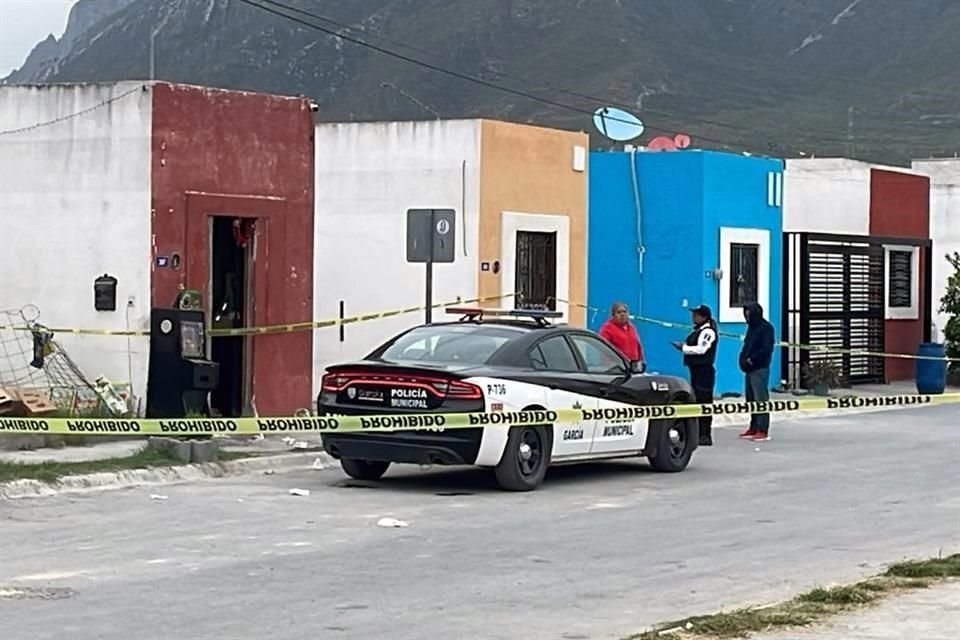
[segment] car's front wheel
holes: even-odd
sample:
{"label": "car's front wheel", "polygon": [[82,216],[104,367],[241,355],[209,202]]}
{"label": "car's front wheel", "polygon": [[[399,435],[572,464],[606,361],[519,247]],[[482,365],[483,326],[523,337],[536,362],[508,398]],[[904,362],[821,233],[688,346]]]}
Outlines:
{"label": "car's front wheel", "polygon": [[377,480],[381,478],[390,466],[390,462],[373,461],[344,458],[340,460],[342,468],[346,474],[355,479],[362,480]]}
{"label": "car's front wheel", "polygon": [[659,430],[656,440],[656,450],[653,456],[647,456],[653,469],[660,472],[674,473],[683,471],[688,465],[695,447],[698,430],[697,419],[675,419],[657,422],[655,428],[653,424],[650,426]]}
{"label": "car's front wheel", "polygon": [[511,427],[502,458],[494,470],[497,482],[502,489],[512,491],[530,491],[535,489],[543,482],[550,458],[551,447],[549,427],[539,426]]}

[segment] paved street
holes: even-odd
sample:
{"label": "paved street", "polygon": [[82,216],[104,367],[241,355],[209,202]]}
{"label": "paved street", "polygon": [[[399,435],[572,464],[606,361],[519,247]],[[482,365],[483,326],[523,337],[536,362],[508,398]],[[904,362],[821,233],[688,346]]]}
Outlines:
{"label": "paved street", "polygon": [[[302,639],[409,640],[456,638],[555,640],[617,639],[666,619],[790,597],[815,585],[852,580],[879,571],[887,561],[960,550],[960,421],[957,406],[914,411],[773,423],[773,441],[759,445],[737,441],[735,429],[720,430],[717,448],[699,451],[689,471],[675,476],[654,474],[640,461],[553,470],[541,491],[521,495],[498,492],[487,474],[473,471],[394,471],[378,486],[347,482],[338,470],[299,472],[76,496],[0,502],[0,636],[6,640]],[[409,528],[385,529],[375,525],[385,515],[409,522]],[[310,489],[309,497],[289,496],[290,488]]]}

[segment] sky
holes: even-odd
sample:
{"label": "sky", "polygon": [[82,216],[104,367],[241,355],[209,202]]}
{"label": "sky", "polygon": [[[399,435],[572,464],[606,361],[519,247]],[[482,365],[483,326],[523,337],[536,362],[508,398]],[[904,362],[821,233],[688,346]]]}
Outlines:
{"label": "sky", "polygon": [[70,9],[77,0],[0,0],[0,77],[5,77],[13,70],[20,67],[33,47],[52,33],[59,38],[65,30]]}

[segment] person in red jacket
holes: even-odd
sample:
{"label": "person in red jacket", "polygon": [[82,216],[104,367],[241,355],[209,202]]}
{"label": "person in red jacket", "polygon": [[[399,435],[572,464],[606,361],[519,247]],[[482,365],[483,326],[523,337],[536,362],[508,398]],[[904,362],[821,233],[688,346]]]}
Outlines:
{"label": "person in red jacket", "polygon": [[601,327],[598,333],[620,351],[630,362],[639,362],[641,372],[646,369],[644,354],[637,330],[630,321],[629,310],[625,303],[617,302],[611,306],[611,316]]}

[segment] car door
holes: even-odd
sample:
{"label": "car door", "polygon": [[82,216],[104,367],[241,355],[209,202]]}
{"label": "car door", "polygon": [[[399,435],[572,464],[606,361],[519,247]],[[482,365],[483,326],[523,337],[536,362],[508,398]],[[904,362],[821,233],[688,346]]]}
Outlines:
{"label": "car door", "polygon": [[[594,383],[582,369],[571,345],[562,334],[550,336],[533,344],[528,353],[532,373],[531,382],[547,387],[548,409],[574,409],[595,410],[599,406],[597,398],[586,393]],[[589,453],[594,435],[595,421],[567,422],[556,426],[554,433],[553,460],[585,456]]]}
{"label": "car door", "polygon": [[[614,409],[633,404],[628,393],[622,387],[622,383],[630,376],[629,363],[613,348],[597,336],[584,332],[574,332],[567,335],[584,369],[590,377],[597,390],[599,410]],[[620,452],[634,451],[642,449],[646,438],[647,426],[646,420],[625,418],[606,418],[595,421],[591,454],[608,454]]]}

